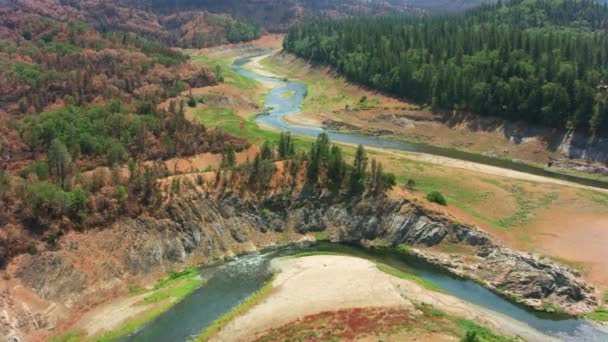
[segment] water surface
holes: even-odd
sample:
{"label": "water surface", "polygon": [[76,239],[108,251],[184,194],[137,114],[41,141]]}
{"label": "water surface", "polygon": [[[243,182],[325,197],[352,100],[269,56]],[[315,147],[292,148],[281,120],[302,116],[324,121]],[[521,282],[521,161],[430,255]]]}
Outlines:
{"label": "water surface", "polygon": [[[247,77],[258,80],[277,83],[278,87],[273,88],[266,96],[265,101],[266,108],[271,108],[267,115],[261,115],[256,118],[256,122],[285,131],[289,131],[300,136],[315,137],[324,131],[334,141],[356,145],[360,144],[371,147],[423,153],[446,157],[498,167],[536,175],[573,182],[578,184],[608,189],[608,182],[551,171],[534,165],[508,160],[436,146],[420,143],[404,142],[387,137],[366,135],[353,133],[342,133],[317,127],[291,124],[282,119],[286,116],[300,112],[306,93],[306,85],[300,82],[259,75],[242,67],[250,61],[252,57],[244,57],[235,60],[231,68],[237,72]],[[286,98],[281,95],[287,91],[294,91],[294,97]]]}
{"label": "water surface", "polygon": [[126,341],[149,341],[153,342],[176,341],[187,341],[193,338],[202,330],[263,286],[271,277],[270,262],[274,258],[292,255],[306,251],[317,251],[336,252],[377,261],[416,275],[437,285],[453,296],[503,314],[546,334],[568,341],[608,341],[608,334],[596,328],[586,320],[578,319],[560,319],[554,316],[534,312],[506,300],[474,282],[457,278],[421,260],[386,249],[380,250],[372,250],[359,247],[328,243],[319,243],[308,247],[286,247],[274,251],[243,256],[218,266],[201,269],[201,275],[209,280],[190,296],[170,309],[137,333],[123,340]]}

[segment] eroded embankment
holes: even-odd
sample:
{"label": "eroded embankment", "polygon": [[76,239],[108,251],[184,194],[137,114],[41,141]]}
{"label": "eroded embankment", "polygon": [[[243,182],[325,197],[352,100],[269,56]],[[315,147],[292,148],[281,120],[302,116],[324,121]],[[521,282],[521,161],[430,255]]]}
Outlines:
{"label": "eroded embankment", "polygon": [[[385,246],[411,245],[410,252],[453,273],[473,279],[491,289],[530,307],[540,310],[558,310],[573,314],[587,313],[598,305],[594,289],[586,283],[577,272],[546,259],[508,249],[480,230],[453,221],[441,210],[419,204],[407,193],[400,190],[374,197],[345,197],[308,186],[293,188],[288,191],[279,188],[260,194],[241,189],[237,194],[222,186],[214,187],[208,181],[197,182],[196,175],[183,176],[181,190],[166,197],[165,203],[151,213],[124,219],[103,230],[91,231],[83,234],[71,233],[61,238],[58,250],[20,256],[9,266],[8,273],[52,306],[53,310],[46,308],[36,315],[15,309],[11,316],[21,318],[4,325],[4,330],[24,334],[52,328],[55,323],[65,322],[65,312],[82,312],[101,303],[108,295],[103,295],[122,288],[124,293],[130,281],[187,264],[201,264],[218,257],[251,251],[281,242],[286,244],[307,239],[314,232],[324,232],[333,241]],[[55,326],[55,331],[69,330],[70,322]],[[442,251],[445,245],[462,247],[447,253]],[[27,318],[36,316],[35,325]],[[210,179],[215,176],[211,173],[203,175]]]}

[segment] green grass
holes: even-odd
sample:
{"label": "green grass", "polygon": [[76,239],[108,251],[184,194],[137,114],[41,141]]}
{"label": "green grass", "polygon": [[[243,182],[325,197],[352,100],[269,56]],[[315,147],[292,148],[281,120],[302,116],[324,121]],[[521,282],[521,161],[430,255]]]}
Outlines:
{"label": "green grass", "polygon": [[[256,115],[252,115],[245,119],[235,114],[231,109],[213,107],[204,109],[197,109],[195,112],[196,115],[206,127],[213,128],[218,128],[223,130],[236,136],[242,137],[253,144],[261,145],[265,140],[273,144],[278,144],[280,133],[279,131],[262,129],[255,121]],[[308,150],[313,139],[299,136],[297,137],[292,137],[294,142],[294,146],[296,150]]]}
{"label": "green grass", "polygon": [[272,143],[278,142],[279,138],[279,133],[275,131],[264,130],[259,127],[255,121],[255,115],[250,116],[247,120],[244,119],[235,114],[231,109],[223,108],[208,108],[204,109],[198,109],[194,112],[204,125],[210,128],[219,128],[234,135],[245,138],[251,143],[258,144],[266,140]]}
{"label": "green grass", "polygon": [[[159,281],[156,285],[154,289],[150,290],[150,295],[145,297],[138,305],[152,305],[150,309],[130,320],[129,320],[116,329],[93,337],[85,337],[79,332],[69,332],[64,335],[52,338],[51,341],[58,342],[93,341],[100,342],[113,341],[129,335],[154,319],[185,298],[204,283],[205,280],[200,277],[197,270],[189,268],[181,272],[170,272],[167,278]],[[130,293],[138,293],[146,290],[136,287],[129,287]],[[132,288],[137,289],[137,291],[131,292]]]}
{"label": "green grass", "polygon": [[161,287],[153,291],[151,295],[144,298],[141,303],[144,304],[156,304],[153,308],[131,320],[127,321],[118,328],[112,331],[104,333],[89,340],[99,342],[114,341],[122,337],[127,336],[159,316],[177,303],[185,298],[204,283],[204,279],[200,278],[197,273],[188,273],[187,275],[183,275],[171,280],[160,281]]}
{"label": "green grass", "polygon": [[152,294],[148,296],[144,297],[143,302],[148,303],[154,303],[159,302],[165,300],[169,298],[184,298],[195,290],[201,285],[201,281],[196,278],[191,278],[187,279],[184,279],[182,285],[157,291]]}
{"label": "green grass", "polygon": [[557,305],[553,303],[549,302],[543,304],[543,307],[546,311],[560,314],[564,314],[565,312],[565,310]]}
{"label": "green grass", "polygon": [[513,340],[509,338],[495,334],[490,330],[476,323],[469,320],[463,319],[454,319],[459,324],[460,328],[464,331],[464,334],[469,333],[473,333],[477,337],[477,341],[482,342],[488,341],[489,342],[508,342]]}
{"label": "green grass", "polygon": [[288,99],[289,99],[295,96],[296,92],[292,90],[287,90],[283,92],[282,92],[280,96],[283,98]]}
{"label": "green grass", "polygon": [[431,282],[410,273],[407,273],[387,265],[379,263],[375,263],[378,269],[383,272],[399,278],[409,280],[414,282],[426,289],[437,292],[446,292],[438,286]]}
{"label": "green grass", "polygon": [[51,338],[50,342],[78,342],[83,340],[83,338],[81,334],[77,332],[69,332],[61,336]]}
{"label": "green grass", "polygon": [[223,327],[236,317],[244,314],[252,307],[268,296],[272,292],[273,286],[272,284],[275,277],[272,277],[266,284],[236,307],[222,316],[202,331],[196,339],[196,341],[207,341],[216,334]]}
{"label": "green grass", "polygon": [[428,315],[439,318],[446,319],[456,324],[456,331],[452,332],[458,335],[465,336],[468,334],[472,334],[476,336],[478,342],[505,342],[516,341],[510,338],[498,335],[489,329],[469,320],[456,317],[448,314],[436,308],[429,304],[421,303],[416,305],[417,309]]}
{"label": "green grass", "polygon": [[604,307],[601,307],[592,312],[585,315],[585,318],[596,321],[601,322],[608,322],[608,308]]}

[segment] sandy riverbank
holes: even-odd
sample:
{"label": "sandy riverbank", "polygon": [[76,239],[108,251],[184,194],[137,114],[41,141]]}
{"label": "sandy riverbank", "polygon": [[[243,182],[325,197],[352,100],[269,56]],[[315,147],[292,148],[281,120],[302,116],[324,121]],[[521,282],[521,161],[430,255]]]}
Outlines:
{"label": "sandy riverbank", "polygon": [[497,313],[464,302],[454,297],[426,289],[414,282],[398,278],[380,271],[375,264],[370,261],[354,257],[321,255],[298,258],[278,259],[272,262],[279,273],[273,282],[273,291],[270,296],[241,316],[228,323],[212,340],[217,341],[249,341],[264,334],[269,329],[276,328],[305,316],[323,312],[352,308],[375,307],[398,307],[407,310],[414,318],[418,315],[416,305],[420,303],[428,304],[449,314],[471,320],[503,334],[512,336],[519,335],[530,341],[547,341],[552,339],[523,324]]}

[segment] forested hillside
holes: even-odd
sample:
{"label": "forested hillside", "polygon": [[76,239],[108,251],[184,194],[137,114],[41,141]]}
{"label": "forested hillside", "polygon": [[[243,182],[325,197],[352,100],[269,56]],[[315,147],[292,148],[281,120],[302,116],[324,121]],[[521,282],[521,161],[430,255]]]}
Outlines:
{"label": "forested hillside", "polygon": [[337,21],[317,19],[309,20],[291,29],[284,43],[285,49],[305,58],[332,65],[355,81],[423,103],[431,104],[435,108],[451,108],[468,110],[484,115],[491,115],[514,120],[523,120],[552,127],[588,130],[592,132],[605,131],[608,127],[608,37],[606,33],[608,13],[607,7],[588,0],[516,0],[506,4],[486,5],[462,15],[416,18],[401,16],[374,18],[354,18]]}
{"label": "forested hillside", "polygon": [[14,30],[24,18],[41,17],[61,22],[76,21],[85,23],[102,33],[115,32],[126,32],[171,46],[200,48],[228,43],[247,41],[258,38],[260,34],[260,26],[251,20],[249,16],[239,17],[226,12],[210,13],[204,6],[194,11],[184,7],[172,7],[168,10],[162,10],[144,2],[112,0],[103,1],[89,0],[76,1],[62,0],[12,0],[4,4],[0,2],[0,37],[15,39],[19,38],[19,34],[15,35]]}
{"label": "forested hillside", "polygon": [[144,38],[142,32],[121,31],[118,26],[103,31],[79,19],[79,12],[65,12],[66,7],[46,5],[42,2],[31,2],[32,7],[0,7],[0,226],[4,227],[0,239],[0,267],[12,256],[27,252],[34,254],[41,241],[53,244],[60,235],[73,228],[79,229],[106,225],[125,215],[137,215],[153,205],[159,193],[155,180],[169,172],[162,160],[208,152],[219,153],[229,148],[238,152],[247,146],[246,141],[217,130],[210,130],[185,118],[186,101],[173,101],[166,106],[160,106],[161,102],[190,88],[217,85],[216,75],[210,68],[190,63],[187,56],[158,40]]}

